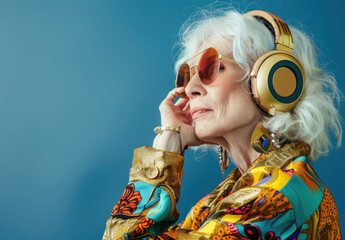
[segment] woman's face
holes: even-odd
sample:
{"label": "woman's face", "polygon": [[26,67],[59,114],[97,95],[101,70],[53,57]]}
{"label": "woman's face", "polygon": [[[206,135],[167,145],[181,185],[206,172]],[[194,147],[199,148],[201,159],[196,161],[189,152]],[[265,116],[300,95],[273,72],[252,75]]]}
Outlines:
{"label": "woman's face", "polygon": [[[198,74],[195,74],[186,87],[185,91],[190,100],[190,109],[192,118],[194,122],[196,134],[199,139],[210,142],[229,133],[237,131],[240,133],[252,123],[258,121],[260,111],[253,101],[250,93],[248,89],[241,80],[246,72],[235,63],[230,63],[225,61],[221,61],[218,75],[215,81],[208,85],[203,84],[199,79]],[[226,58],[233,59],[231,48],[220,47],[208,44],[203,46],[200,50],[202,50],[212,46],[216,48],[218,52]],[[196,56],[193,66],[198,63],[200,56]]]}

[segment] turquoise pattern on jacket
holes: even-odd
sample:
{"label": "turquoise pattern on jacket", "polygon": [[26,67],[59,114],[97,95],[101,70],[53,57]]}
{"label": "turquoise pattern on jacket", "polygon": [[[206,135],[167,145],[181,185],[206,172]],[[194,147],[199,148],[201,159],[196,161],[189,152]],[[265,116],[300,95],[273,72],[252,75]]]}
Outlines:
{"label": "turquoise pattern on jacket", "polygon": [[[316,211],[320,204],[323,198],[324,192],[324,185],[318,176],[310,170],[308,168],[306,165],[306,157],[299,157],[293,161],[295,166],[299,164],[299,165],[303,166],[304,171],[302,175],[299,176],[295,173],[299,170],[295,170],[295,172],[289,181],[280,191],[283,195],[287,197],[292,206],[295,213],[295,219],[297,227],[299,227]],[[311,201],[304,201],[307,199],[311,199]]]}
{"label": "turquoise pattern on jacket", "polygon": [[140,181],[132,182],[128,184],[133,184],[136,190],[139,190],[141,197],[141,201],[137,206],[136,211],[132,214],[136,214],[140,213],[146,209],[153,207],[149,211],[146,217],[155,221],[160,222],[168,219],[170,213],[171,207],[171,200],[168,193],[164,190],[162,186],[156,186]]}

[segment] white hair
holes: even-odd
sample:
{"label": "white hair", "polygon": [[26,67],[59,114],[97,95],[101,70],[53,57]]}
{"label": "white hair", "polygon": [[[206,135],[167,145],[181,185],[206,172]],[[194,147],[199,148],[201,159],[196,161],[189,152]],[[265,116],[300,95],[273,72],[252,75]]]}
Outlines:
{"label": "white hair", "polygon": [[[294,44],[293,54],[298,57],[305,69],[305,88],[302,96],[299,102],[293,110],[279,115],[268,117],[264,125],[271,131],[277,133],[282,142],[291,141],[303,141],[309,144],[311,148],[310,159],[315,160],[321,155],[327,155],[331,144],[329,132],[333,132],[338,148],[341,144],[342,138],[342,130],[339,113],[335,106],[335,103],[339,104],[341,95],[336,85],[335,79],[333,75],[324,71],[318,66],[317,55],[313,43],[306,34],[295,28],[290,27],[293,38]],[[177,72],[180,65],[199,51],[204,42],[212,37],[220,46],[231,47],[234,58],[244,70],[246,74],[241,80],[244,84],[248,84],[251,68],[256,60],[262,55],[267,52],[275,49],[274,39],[272,33],[261,23],[251,16],[244,15],[235,10],[219,10],[209,11],[203,10],[198,12],[198,15],[191,18],[182,26],[180,33],[179,52],[175,66],[175,72]]]}

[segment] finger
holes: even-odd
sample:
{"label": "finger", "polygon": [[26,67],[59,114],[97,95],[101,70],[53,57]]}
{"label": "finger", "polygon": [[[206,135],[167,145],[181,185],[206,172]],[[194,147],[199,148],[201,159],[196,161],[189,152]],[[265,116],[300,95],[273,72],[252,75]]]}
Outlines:
{"label": "finger", "polygon": [[185,105],[183,109],[184,112],[186,112],[190,113],[190,102],[188,101]]}
{"label": "finger", "polygon": [[175,89],[177,93],[180,98],[186,98],[187,97],[185,93],[185,87],[178,87],[180,88],[175,88]]}
{"label": "finger", "polygon": [[188,100],[188,97],[185,91],[185,87],[181,87],[179,88],[178,89],[178,94],[180,98],[187,98]]}
{"label": "finger", "polygon": [[175,96],[177,94],[179,94],[185,91],[185,88],[183,87],[180,87],[172,89],[169,93],[173,94]]}
{"label": "finger", "polygon": [[182,110],[189,101],[189,99],[187,98],[180,98],[176,101],[175,106],[176,106],[181,108]]}
{"label": "finger", "polygon": [[178,94],[183,93],[185,91],[185,87],[178,87],[180,88],[175,88]]}
{"label": "finger", "polygon": [[183,92],[184,92],[184,87],[179,87],[181,88],[176,88],[170,91],[165,99],[167,102],[172,103],[175,101],[178,95],[179,94]]}
{"label": "finger", "polygon": [[166,98],[167,99],[174,99],[172,100],[176,99],[177,95],[175,92],[171,92],[173,93],[169,92]]}
{"label": "finger", "polygon": [[190,125],[194,124],[193,123],[193,121],[190,111],[190,104],[188,103],[183,110],[185,114],[185,118],[187,119],[187,123]]}
{"label": "finger", "polygon": [[185,108],[187,108],[185,107],[189,105],[189,98],[186,98],[188,99],[184,98],[185,99],[187,99],[185,101],[181,102],[182,103],[178,106],[182,107],[182,111],[184,111]]}
{"label": "finger", "polygon": [[167,95],[166,99],[172,101],[173,101],[177,98],[178,94],[177,89],[176,91],[176,87],[175,89],[171,90]]}

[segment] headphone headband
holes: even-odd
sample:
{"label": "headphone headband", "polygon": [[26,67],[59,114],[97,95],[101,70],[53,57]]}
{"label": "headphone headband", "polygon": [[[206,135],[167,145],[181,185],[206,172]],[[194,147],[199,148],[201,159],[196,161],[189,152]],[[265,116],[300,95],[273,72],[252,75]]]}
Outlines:
{"label": "headphone headband", "polygon": [[246,15],[252,16],[258,18],[262,18],[268,22],[272,27],[274,31],[275,36],[275,40],[276,50],[283,50],[291,53],[293,48],[293,42],[290,30],[286,23],[280,18],[277,16],[268,12],[256,10],[252,11],[245,14]]}

